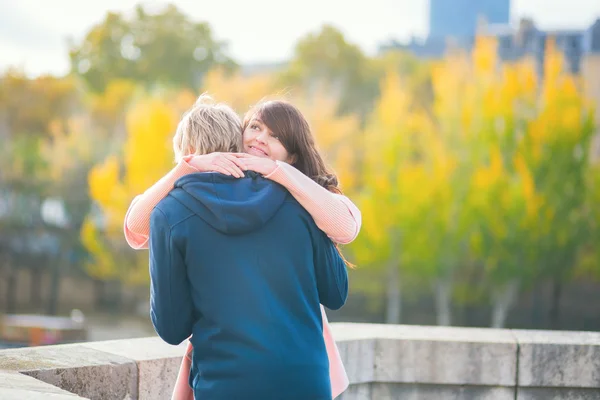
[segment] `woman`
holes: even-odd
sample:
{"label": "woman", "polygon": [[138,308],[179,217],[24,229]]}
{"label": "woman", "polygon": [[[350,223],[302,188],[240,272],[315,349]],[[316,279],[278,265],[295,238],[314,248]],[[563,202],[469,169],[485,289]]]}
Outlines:
{"label": "woman", "polygon": [[[255,171],[284,186],[312,216],[317,226],[336,242],[342,244],[351,242],[359,232],[361,220],[360,212],[349,199],[341,195],[336,177],[327,170],[321,157],[317,150],[308,124],[299,111],[289,103],[278,101],[271,101],[260,104],[250,111],[244,119],[242,141],[245,154],[223,153],[182,157],[177,166],[161,180],[132,202],[125,221],[125,235],[129,244],[135,248],[146,248],[148,241],[150,212],[156,205],[172,188],[177,179],[189,173],[214,171],[241,178],[245,170]],[[337,396],[346,388],[348,382],[323,311],[324,335],[330,357],[331,378],[333,395]],[[186,383],[189,366],[189,361],[186,356],[183,363],[175,394],[191,393]],[[195,147],[193,143],[177,143],[183,149]]]}

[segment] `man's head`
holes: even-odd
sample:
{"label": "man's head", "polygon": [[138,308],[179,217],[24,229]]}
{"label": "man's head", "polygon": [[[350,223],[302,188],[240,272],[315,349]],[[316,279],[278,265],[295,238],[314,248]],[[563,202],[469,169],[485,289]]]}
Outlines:
{"label": "man's head", "polygon": [[178,163],[182,157],[192,154],[199,155],[215,152],[239,152],[242,147],[242,124],[240,118],[231,107],[222,103],[216,103],[210,96],[203,94],[197,100],[193,106],[184,115],[178,125],[173,141],[175,159]]}

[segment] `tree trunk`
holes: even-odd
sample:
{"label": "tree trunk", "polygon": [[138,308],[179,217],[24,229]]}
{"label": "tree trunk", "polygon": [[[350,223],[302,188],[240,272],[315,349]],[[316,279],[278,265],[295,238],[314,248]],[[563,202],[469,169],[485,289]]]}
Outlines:
{"label": "tree trunk", "polygon": [[61,265],[63,261],[63,256],[54,262],[51,279],[50,294],[48,303],[47,314],[52,315],[56,315],[58,311],[58,299],[60,291]]}
{"label": "tree trunk", "polygon": [[391,324],[399,324],[401,319],[401,300],[400,275],[399,266],[394,262],[390,262],[388,265],[387,294],[386,323]]}
{"label": "tree trunk", "polygon": [[97,310],[102,309],[104,306],[105,292],[105,282],[99,279],[94,279],[93,284],[94,282],[94,305]]}
{"label": "tree trunk", "polygon": [[452,321],[451,306],[452,284],[450,280],[446,280],[438,279],[435,285],[435,294],[437,317],[437,325],[444,326],[450,326]]}
{"label": "tree trunk", "polygon": [[37,310],[40,306],[42,302],[41,299],[41,279],[42,269],[38,268],[32,268],[29,270],[30,274],[30,304],[33,308]]}
{"label": "tree trunk", "polygon": [[559,329],[560,305],[560,300],[562,292],[562,284],[560,279],[556,278],[553,282],[552,293],[551,306],[549,314],[550,320],[550,325],[551,329]]}
{"label": "tree trunk", "polygon": [[512,280],[494,293],[493,298],[494,303],[493,306],[491,326],[493,328],[504,328],[508,313],[516,298],[519,286],[518,280]]}
{"label": "tree trunk", "polygon": [[545,326],[545,320],[544,305],[545,303],[543,297],[543,284],[538,281],[533,290],[532,295],[532,304],[530,322],[530,327],[539,329],[543,329]]}
{"label": "tree trunk", "polygon": [[6,287],[7,288],[6,295],[6,313],[10,314],[16,312],[16,297],[17,281],[18,269],[13,265],[8,265],[8,277]]}

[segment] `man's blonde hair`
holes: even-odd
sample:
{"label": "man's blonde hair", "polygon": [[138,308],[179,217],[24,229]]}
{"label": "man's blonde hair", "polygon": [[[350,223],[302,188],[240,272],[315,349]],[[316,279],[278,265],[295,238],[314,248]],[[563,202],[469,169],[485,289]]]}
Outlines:
{"label": "man's blonde hair", "polygon": [[217,103],[210,95],[202,94],[191,108],[183,116],[179,123],[173,139],[173,145],[176,163],[180,161],[182,157],[192,154],[199,155],[215,152],[239,152],[242,147],[242,126],[241,119],[231,107],[223,103]]}

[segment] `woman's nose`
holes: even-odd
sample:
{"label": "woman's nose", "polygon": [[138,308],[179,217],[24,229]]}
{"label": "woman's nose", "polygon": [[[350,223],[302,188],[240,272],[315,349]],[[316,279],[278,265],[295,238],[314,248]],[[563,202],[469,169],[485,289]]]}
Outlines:
{"label": "woman's nose", "polygon": [[265,132],[262,132],[257,135],[256,140],[262,143],[262,144],[266,144],[267,142],[267,137],[265,137],[269,134]]}

